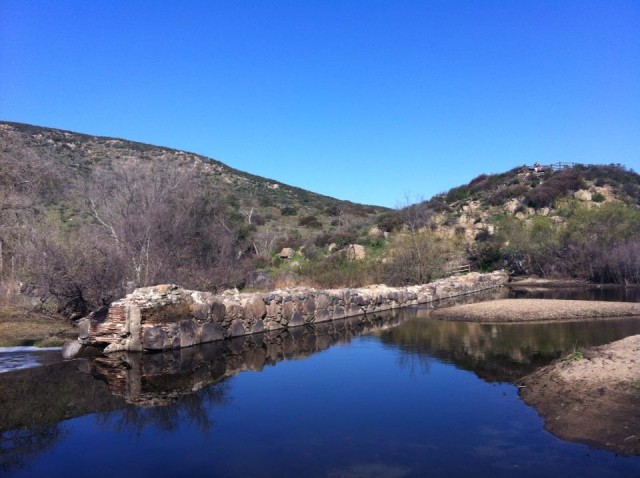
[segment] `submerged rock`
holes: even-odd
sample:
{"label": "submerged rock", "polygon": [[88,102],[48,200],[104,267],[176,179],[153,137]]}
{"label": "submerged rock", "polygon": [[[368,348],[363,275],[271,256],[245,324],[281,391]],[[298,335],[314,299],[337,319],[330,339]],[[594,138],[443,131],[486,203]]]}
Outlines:
{"label": "submerged rock", "polygon": [[80,355],[81,349],[82,351],[83,345],[77,340],[69,340],[64,342],[62,349],[62,357],[66,360],[75,358]]}

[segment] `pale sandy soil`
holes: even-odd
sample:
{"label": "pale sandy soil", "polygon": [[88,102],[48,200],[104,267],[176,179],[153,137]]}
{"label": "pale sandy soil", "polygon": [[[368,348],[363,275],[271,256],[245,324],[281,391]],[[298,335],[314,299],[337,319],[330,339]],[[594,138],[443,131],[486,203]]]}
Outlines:
{"label": "pale sandy soil", "polygon": [[547,279],[535,277],[525,277],[512,280],[509,285],[518,287],[523,286],[542,287],[555,288],[588,286],[593,285],[586,281],[571,279]]}
{"label": "pale sandy soil", "polygon": [[586,349],[536,371],[519,382],[521,399],[536,409],[545,422],[545,428],[562,439],[579,442],[625,455],[640,455],[640,334],[603,346]]}
{"label": "pale sandy soil", "polygon": [[503,299],[497,300],[456,306],[433,310],[432,317],[439,319],[485,322],[503,322],[569,320],[609,317],[640,316],[640,303],[622,302],[539,299]]}

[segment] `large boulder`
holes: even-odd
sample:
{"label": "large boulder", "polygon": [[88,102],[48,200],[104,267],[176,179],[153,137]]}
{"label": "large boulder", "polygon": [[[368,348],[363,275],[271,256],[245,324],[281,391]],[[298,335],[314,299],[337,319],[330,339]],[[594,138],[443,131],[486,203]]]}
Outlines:
{"label": "large boulder", "polygon": [[221,325],[212,323],[204,323],[202,327],[201,335],[203,343],[211,342],[223,339],[224,337],[224,330]]}
{"label": "large boulder", "polygon": [[250,297],[244,305],[244,318],[250,320],[261,319],[265,317],[267,311],[262,295],[255,295]]}
{"label": "large boulder", "polygon": [[150,327],[146,327],[143,332],[142,343],[143,349],[148,350],[162,350],[164,347],[166,339],[166,334],[163,328],[159,326],[154,326]]}
{"label": "large boulder", "polygon": [[352,244],[347,247],[347,258],[350,260],[362,260],[366,258],[366,251],[363,245],[356,244]]}
{"label": "large boulder", "polygon": [[295,252],[293,248],[288,247],[284,247],[281,251],[279,255],[280,258],[285,259],[290,259],[294,256]]}
{"label": "large boulder", "polygon": [[587,202],[592,200],[592,195],[590,191],[582,189],[583,190],[579,190],[574,193],[574,197],[579,200]]}

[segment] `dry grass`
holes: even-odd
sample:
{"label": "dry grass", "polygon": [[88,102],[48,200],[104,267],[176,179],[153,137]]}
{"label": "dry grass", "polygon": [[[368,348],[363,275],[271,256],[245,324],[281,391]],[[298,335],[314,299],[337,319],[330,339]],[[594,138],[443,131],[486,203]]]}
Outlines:
{"label": "dry grass", "polygon": [[58,316],[49,315],[13,306],[0,305],[0,346],[18,346],[22,345],[49,346],[60,346],[66,339],[77,338],[77,331],[70,322]]}

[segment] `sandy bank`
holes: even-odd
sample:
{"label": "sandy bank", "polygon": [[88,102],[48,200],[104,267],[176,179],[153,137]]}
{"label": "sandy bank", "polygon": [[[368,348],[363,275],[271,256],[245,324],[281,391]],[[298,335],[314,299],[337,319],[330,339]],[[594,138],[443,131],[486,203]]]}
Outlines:
{"label": "sandy bank", "polygon": [[535,408],[545,421],[545,428],[562,439],[579,442],[625,455],[640,455],[640,334],[603,346],[586,349],[538,370],[520,381],[520,396],[529,405]]}
{"label": "sandy bank", "polygon": [[535,299],[505,299],[438,309],[433,312],[432,317],[440,319],[486,322],[508,322],[570,320],[609,317],[640,316],[640,304],[627,302],[588,301],[570,300]]}
{"label": "sandy bank", "polygon": [[532,287],[555,288],[562,288],[567,287],[571,288],[576,287],[587,287],[595,285],[584,280],[570,279],[547,279],[536,277],[523,277],[512,280],[509,285],[511,287]]}

